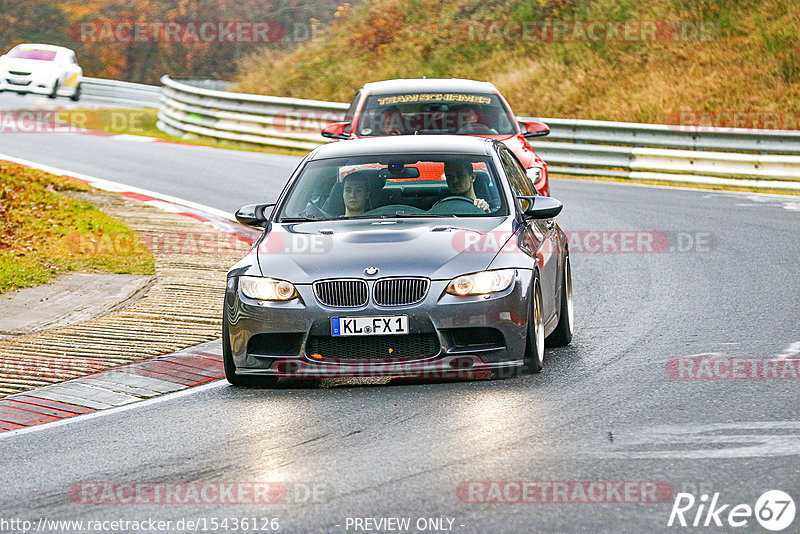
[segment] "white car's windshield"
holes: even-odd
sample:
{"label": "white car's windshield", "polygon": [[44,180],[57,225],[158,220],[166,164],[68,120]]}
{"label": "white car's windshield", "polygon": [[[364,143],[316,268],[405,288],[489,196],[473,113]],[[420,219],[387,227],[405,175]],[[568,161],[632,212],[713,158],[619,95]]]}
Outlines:
{"label": "white car's windshield", "polygon": [[445,155],[439,156],[426,154],[379,157],[339,158],[311,161],[304,167],[300,176],[294,183],[278,218],[280,222],[295,220],[320,220],[357,218],[447,217],[504,215],[508,213],[496,171],[488,158],[468,155]]}
{"label": "white car's windshield", "polygon": [[14,48],[9,53],[7,57],[19,59],[26,59],[46,61],[53,61],[56,55],[55,51],[44,50],[40,49],[26,49]]}
{"label": "white car's windshield", "polygon": [[377,136],[415,134],[472,134],[477,135],[516,134],[516,124],[497,94],[425,93],[405,93],[393,95],[373,95],[368,97],[364,105],[355,131],[358,136]]}

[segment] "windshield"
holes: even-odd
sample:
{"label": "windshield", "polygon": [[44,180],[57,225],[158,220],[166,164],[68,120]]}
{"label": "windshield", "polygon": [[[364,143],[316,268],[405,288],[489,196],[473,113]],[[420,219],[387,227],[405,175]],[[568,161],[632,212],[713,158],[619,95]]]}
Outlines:
{"label": "windshield", "polygon": [[279,222],[360,218],[450,217],[465,217],[503,215],[508,213],[495,169],[488,158],[469,155],[435,155],[425,154],[340,158],[311,161],[302,170],[289,193],[278,218]]}
{"label": "windshield", "polygon": [[415,134],[463,134],[488,135],[501,134],[508,135],[517,133],[515,123],[497,94],[421,93],[405,93],[394,95],[374,95],[367,98],[362,110],[355,134],[362,136],[377,136]]}
{"label": "windshield", "polygon": [[16,48],[9,51],[8,57],[12,58],[37,60],[48,61],[53,61],[56,55],[56,52],[52,51],[37,49],[24,49]]}

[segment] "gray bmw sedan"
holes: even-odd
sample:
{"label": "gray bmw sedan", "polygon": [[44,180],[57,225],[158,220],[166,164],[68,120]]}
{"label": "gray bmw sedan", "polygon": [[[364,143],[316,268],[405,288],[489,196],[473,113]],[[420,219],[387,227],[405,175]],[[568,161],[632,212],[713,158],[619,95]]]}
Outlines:
{"label": "gray bmw sedan", "polygon": [[241,208],[236,215],[240,223],[264,230],[249,254],[228,271],[223,321],[223,350],[226,378],[233,385],[265,385],[282,378],[317,378],[367,376],[399,376],[425,378],[470,377],[528,369],[532,373],[541,372],[546,347],[569,344],[573,329],[572,285],[567,237],[552,219],[563,209],[560,201],[537,194],[515,154],[496,140],[459,136],[404,136],[338,142],[318,147],[301,161],[275,204],[254,204]]}

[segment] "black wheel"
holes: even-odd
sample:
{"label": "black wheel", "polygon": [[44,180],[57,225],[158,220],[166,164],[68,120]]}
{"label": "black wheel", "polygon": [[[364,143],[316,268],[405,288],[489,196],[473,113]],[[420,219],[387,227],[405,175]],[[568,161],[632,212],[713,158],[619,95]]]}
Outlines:
{"label": "black wheel", "polygon": [[572,339],[574,322],[571,268],[568,254],[565,258],[563,272],[563,283],[561,293],[559,316],[559,322],[555,329],[546,340],[547,346],[554,347],[559,347],[568,345]]}
{"label": "black wheel", "polygon": [[277,378],[264,376],[250,375],[237,375],[235,365],[233,361],[228,327],[227,322],[223,317],[223,334],[222,338],[223,358],[225,376],[228,382],[234,386],[245,387],[262,386],[266,387],[277,383]]}
{"label": "black wheel", "polygon": [[538,274],[534,279],[532,292],[531,305],[531,310],[528,322],[527,333],[527,340],[525,352],[525,361],[531,374],[538,374],[543,369],[544,353],[544,326],[543,319],[541,290],[539,282]]}
{"label": "black wheel", "polygon": [[75,102],[79,101],[79,100],[81,96],[81,92],[82,88],[80,82],[76,87],[74,93],[70,96],[70,100],[74,101]]}
{"label": "black wheel", "polygon": [[53,88],[52,92],[48,95],[48,98],[52,99],[56,99],[58,91],[60,86],[58,81],[56,81],[53,87]]}

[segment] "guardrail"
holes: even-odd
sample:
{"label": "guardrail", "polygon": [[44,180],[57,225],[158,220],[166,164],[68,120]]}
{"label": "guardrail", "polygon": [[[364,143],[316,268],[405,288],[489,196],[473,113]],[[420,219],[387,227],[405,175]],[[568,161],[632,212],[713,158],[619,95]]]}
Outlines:
{"label": "guardrail", "polygon": [[[567,174],[641,178],[708,183],[717,183],[721,179],[748,185],[752,182],[767,186],[800,189],[800,169],[800,131],[739,130],[711,131],[707,129],[681,126],[548,118],[520,117],[520,120],[535,120],[547,123],[552,128],[547,140],[537,139],[532,141],[534,149],[546,161],[551,172]],[[168,134],[179,136],[196,135],[269,146],[310,150],[328,141],[319,134],[326,124],[342,120],[349,104],[236,93],[207,89],[176,81],[163,76],[158,127]]]}
{"label": "guardrail", "polygon": [[82,95],[116,106],[125,107],[155,107],[159,106],[160,87],[156,86],[120,81],[97,78],[84,77],[81,82]]}
{"label": "guardrail", "polygon": [[245,94],[206,89],[178,82],[164,75],[161,80],[163,84],[157,127],[168,134],[182,136],[192,134],[243,142],[279,147],[311,150],[328,141],[319,134],[326,124],[342,120],[349,104],[310,100]]}

